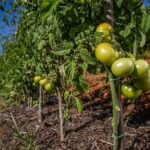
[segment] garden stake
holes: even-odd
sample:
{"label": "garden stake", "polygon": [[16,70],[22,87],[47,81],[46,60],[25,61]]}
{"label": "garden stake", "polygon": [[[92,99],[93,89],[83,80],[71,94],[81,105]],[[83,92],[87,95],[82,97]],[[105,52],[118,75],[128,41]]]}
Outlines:
{"label": "garden stake", "polygon": [[[106,67],[106,68],[108,72],[110,86],[112,98],[113,110],[112,126],[113,128],[113,150],[123,150],[123,136],[122,138],[123,132],[123,112],[122,103],[120,97],[120,90],[119,90],[117,95],[115,84],[115,80],[111,71]],[[114,28],[114,13],[113,4],[113,0],[105,0],[104,10],[106,18],[107,23],[108,21]],[[120,83],[118,86],[118,89],[120,89]]]}
{"label": "garden stake", "polygon": [[120,137],[119,140],[119,144],[120,150],[123,150],[124,146],[124,119],[123,110],[123,106],[121,98],[121,82],[122,81],[118,80],[117,88],[118,94],[118,99],[120,110],[119,126],[119,133]]}
{"label": "garden stake", "polygon": [[113,116],[112,120],[113,134],[113,150],[120,150],[118,149],[119,143],[119,139],[118,141],[119,134],[118,129],[119,125],[120,109],[118,99],[116,92],[115,83],[113,79],[112,81],[113,77],[113,76],[111,72],[110,71],[108,72],[109,78],[110,87],[111,91],[113,108]]}
{"label": "garden stake", "polygon": [[63,125],[64,121],[63,116],[63,111],[62,100],[60,92],[58,88],[57,89],[58,100],[59,106],[59,113],[60,127],[60,141],[63,142],[64,140],[64,134]]}
{"label": "garden stake", "polygon": [[40,84],[39,91],[39,123],[43,122],[42,121],[42,86]]}

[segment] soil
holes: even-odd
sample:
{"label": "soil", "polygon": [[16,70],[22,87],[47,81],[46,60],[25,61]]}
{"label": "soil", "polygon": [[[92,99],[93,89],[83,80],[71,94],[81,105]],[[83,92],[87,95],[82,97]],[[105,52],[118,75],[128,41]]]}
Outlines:
{"label": "soil", "polygon": [[[64,122],[65,137],[64,141],[60,143],[59,122],[59,113],[57,100],[51,97],[47,100],[44,106],[43,111],[43,119],[42,123],[38,123],[38,110],[36,106],[29,109],[27,103],[24,103],[19,106],[12,105],[7,108],[0,110],[0,150],[22,150],[26,149],[34,150],[38,149],[39,150],[112,150],[112,130],[111,125],[112,113],[111,109],[112,107],[110,93],[107,89],[107,91],[103,90],[104,92],[99,92],[92,95],[86,95],[82,96],[82,100],[84,104],[84,111],[80,116],[74,107],[70,111],[70,118]],[[125,122],[124,144],[125,150],[150,150],[150,92],[148,92],[143,95],[134,103],[129,103],[123,98]],[[16,124],[17,127],[15,127],[15,122]]]}

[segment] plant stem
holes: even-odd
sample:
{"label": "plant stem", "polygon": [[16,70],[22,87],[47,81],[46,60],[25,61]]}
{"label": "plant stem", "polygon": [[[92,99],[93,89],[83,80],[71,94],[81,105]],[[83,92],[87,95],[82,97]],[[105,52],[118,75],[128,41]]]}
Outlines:
{"label": "plant stem", "polygon": [[110,71],[108,72],[110,85],[112,97],[113,105],[113,117],[112,121],[113,133],[113,150],[119,150],[119,137],[118,139],[119,135],[118,126],[119,126],[120,110],[118,99],[116,92],[115,84],[113,78],[114,80],[114,78],[111,72]]}
{"label": "plant stem", "polygon": [[64,121],[63,116],[63,112],[62,99],[59,89],[57,88],[58,99],[59,103],[59,113],[60,127],[60,141],[64,141],[64,134],[63,125]]}
{"label": "plant stem", "polygon": [[135,33],[135,37],[133,45],[133,55],[136,59],[137,53],[138,43],[137,39],[137,35]]}

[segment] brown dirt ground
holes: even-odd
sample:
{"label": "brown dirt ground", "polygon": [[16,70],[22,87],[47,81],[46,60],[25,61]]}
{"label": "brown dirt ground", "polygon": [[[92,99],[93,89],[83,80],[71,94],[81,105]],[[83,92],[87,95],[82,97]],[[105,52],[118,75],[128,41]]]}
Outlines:
{"label": "brown dirt ground", "polygon": [[[29,132],[28,139],[33,139],[32,144],[37,146],[39,150],[112,150],[112,141],[111,134],[112,136],[111,121],[112,114],[111,109],[111,100],[109,92],[105,92],[101,95],[102,99],[94,97],[90,97],[89,99],[95,99],[93,100],[84,100],[89,96],[84,96],[83,101],[85,106],[84,111],[82,115],[78,115],[75,108],[70,110],[71,118],[65,121],[64,127],[65,131],[65,138],[64,142],[60,142],[59,126],[58,105],[57,101],[51,98],[45,105],[43,110],[43,114],[44,118],[41,124],[38,123],[37,114],[37,107],[28,108],[26,102],[19,106],[11,106],[5,109],[0,110],[0,150],[22,150],[27,149],[26,145],[16,136],[16,132],[14,132],[14,125],[11,118],[10,113],[12,113],[16,121],[18,127],[22,135],[27,135]],[[124,142],[125,150],[149,150],[150,148],[150,92],[146,92],[135,104],[128,103],[124,100],[125,129]],[[100,93],[94,93],[99,96],[100,98]],[[27,128],[29,129],[27,133]]]}

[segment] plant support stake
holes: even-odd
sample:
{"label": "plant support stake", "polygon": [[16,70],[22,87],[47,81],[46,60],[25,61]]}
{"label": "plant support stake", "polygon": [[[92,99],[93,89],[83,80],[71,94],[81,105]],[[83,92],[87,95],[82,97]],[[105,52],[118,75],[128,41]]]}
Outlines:
{"label": "plant support stake", "polygon": [[[118,89],[118,93],[117,95],[115,84],[114,78],[112,72],[107,68],[106,68],[108,72],[109,76],[109,80],[111,92],[112,97],[113,111],[113,117],[112,121],[113,133],[112,138],[113,136],[113,150],[123,150],[123,136],[124,132],[123,121],[123,108],[121,99],[120,94],[120,84],[118,84],[117,91]],[[113,28],[114,26],[114,17],[113,0],[105,0],[104,10],[106,18],[106,22],[110,23],[112,26]],[[119,81],[118,81],[119,83],[121,82]]]}
{"label": "plant support stake", "polygon": [[64,140],[64,134],[63,125],[64,121],[63,116],[63,112],[62,99],[59,89],[57,88],[58,99],[59,107],[59,113],[60,127],[60,141],[63,142]]}
{"label": "plant support stake", "polygon": [[39,123],[43,122],[42,121],[42,86],[40,84],[39,91],[39,113],[38,111],[39,115],[38,113],[39,117]]}
{"label": "plant support stake", "polygon": [[119,141],[118,143],[119,139],[118,141],[119,134],[118,127],[119,127],[119,123],[120,109],[118,101],[118,97],[117,96],[114,82],[112,73],[109,71],[109,80],[111,91],[112,96],[113,112],[112,124],[113,130],[113,150],[120,150],[118,149]]}

